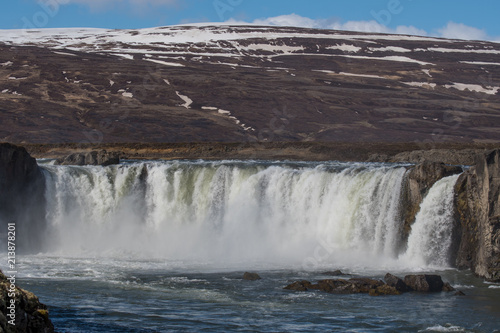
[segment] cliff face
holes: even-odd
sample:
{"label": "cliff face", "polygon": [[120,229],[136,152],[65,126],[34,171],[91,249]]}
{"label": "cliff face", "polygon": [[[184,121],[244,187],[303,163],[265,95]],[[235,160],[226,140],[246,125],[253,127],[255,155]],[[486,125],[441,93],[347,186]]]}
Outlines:
{"label": "cliff face", "polygon": [[2,230],[6,230],[7,223],[16,223],[17,238],[16,239],[19,250],[34,251],[39,246],[40,236],[45,226],[45,181],[41,170],[38,166],[35,159],[30,156],[24,148],[5,143],[0,143],[0,222]]}
{"label": "cliff face", "polygon": [[460,176],[455,188],[456,197],[455,202],[456,212],[462,235],[458,250],[456,263],[458,268],[470,268],[478,275],[493,281],[500,281],[500,160],[500,148],[477,158],[476,165]]}

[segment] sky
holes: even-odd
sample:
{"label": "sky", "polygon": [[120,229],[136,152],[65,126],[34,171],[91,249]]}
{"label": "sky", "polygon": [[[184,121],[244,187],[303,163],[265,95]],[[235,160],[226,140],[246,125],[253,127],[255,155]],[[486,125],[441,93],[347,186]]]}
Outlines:
{"label": "sky", "polygon": [[500,41],[500,0],[306,0],[64,0],[14,0],[4,2],[0,16],[0,29],[52,28],[85,27],[121,29],[133,29],[182,24],[209,22],[248,23],[271,25],[281,25],[374,32],[398,33],[453,38]]}

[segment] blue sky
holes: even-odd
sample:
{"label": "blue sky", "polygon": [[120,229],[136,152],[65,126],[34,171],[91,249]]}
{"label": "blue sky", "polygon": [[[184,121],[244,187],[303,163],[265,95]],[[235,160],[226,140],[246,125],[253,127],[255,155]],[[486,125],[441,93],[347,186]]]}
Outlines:
{"label": "blue sky", "polygon": [[496,0],[317,0],[300,0],[15,0],[4,2],[0,17],[0,29],[46,28],[63,27],[89,27],[131,29],[198,22],[244,22],[281,25],[290,25],[363,31],[404,33],[470,39],[482,39],[500,41],[500,26],[498,19],[500,15],[500,1]]}

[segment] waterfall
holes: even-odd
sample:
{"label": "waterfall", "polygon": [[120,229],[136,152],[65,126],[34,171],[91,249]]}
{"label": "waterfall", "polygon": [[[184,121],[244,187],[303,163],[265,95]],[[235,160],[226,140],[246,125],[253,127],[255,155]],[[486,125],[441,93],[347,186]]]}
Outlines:
{"label": "waterfall", "polygon": [[442,179],[435,183],[427,195],[422,203],[408,240],[408,247],[407,251],[402,257],[403,260],[420,266],[429,265],[437,267],[445,267],[450,265],[449,260],[449,250],[452,244],[453,220],[453,193],[454,186],[459,176],[453,175]]}
{"label": "waterfall", "polygon": [[[102,256],[139,257],[224,264],[256,262],[272,264],[297,265],[310,269],[324,265],[348,265],[354,261],[370,267],[376,267],[386,260],[397,260],[401,255],[401,216],[400,198],[406,167],[395,165],[339,163],[296,163],[224,161],[218,162],[193,162],[174,161],[133,163],[107,167],[43,166],[46,178],[47,219],[50,224],[45,243],[47,252],[76,256],[95,255]],[[426,199],[417,219],[418,226],[435,213],[441,222],[440,209],[447,210],[447,205],[433,211],[433,204]],[[413,238],[432,237],[436,235],[413,231],[407,253],[417,253],[435,240],[428,240],[426,244],[413,245]],[[428,197],[435,196],[450,189],[439,186],[439,190],[433,188]]]}

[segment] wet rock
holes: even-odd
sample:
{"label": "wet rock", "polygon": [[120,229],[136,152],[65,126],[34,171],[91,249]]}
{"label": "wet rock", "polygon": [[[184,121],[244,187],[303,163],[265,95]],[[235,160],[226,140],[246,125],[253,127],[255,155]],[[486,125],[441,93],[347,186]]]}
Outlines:
{"label": "wet rock", "polygon": [[476,164],[459,177],[455,187],[455,209],[458,225],[456,239],[457,249],[456,266],[462,269],[470,268],[477,275],[496,282],[500,281],[500,149],[496,149],[485,154],[479,155],[476,160]]}
{"label": "wet rock", "polygon": [[243,279],[245,280],[254,281],[259,280],[262,278],[258,275],[260,274],[255,273],[245,272],[243,275]]}
{"label": "wet rock", "polygon": [[311,286],[312,286],[311,282],[304,280],[302,281],[297,281],[290,284],[283,288],[283,289],[297,291],[308,291]]}
{"label": "wet rock", "polygon": [[395,287],[385,284],[378,287],[369,291],[369,295],[372,296],[394,295],[400,295],[402,292],[395,288]]}
{"label": "wet rock", "polygon": [[384,278],[384,280],[388,286],[394,287],[397,291],[404,292],[409,291],[409,288],[402,279],[389,273],[387,273]]}
{"label": "wet rock", "polygon": [[466,296],[466,294],[459,290],[453,294],[456,296]]}
{"label": "wet rock", "polygon": [[403,238],[407,239],[410,233],[412,224],[414,223],[416,215],[424,198],[432,186],[439,180],[445,177],[461,173],[463,172],[462,168],[457,166],[449,166],[442,163],[425,161],[422,163],[417,165],[409,170],[404,186],[402,197],[403,217],[404,221],[403,228]]}
{"label": "wet rock", "polygon": [[[11,305],[11,299],[8,294],[11,293],[11,283],[4,274],[0,270],[0,322],[1,332],[11,333],[16,332],[45,333],[49,333],[54,332],[54,327],[49,317],[49,313],[46,306],[39,302],[38,298],[32,293],[16,286],[14,293],[15,319],[10,316],[11,310],[7,308]],[[14,319],[15,327],[7,322]]]}
{"label": "wet rock", "polygon": [[344,274],[341,270],[336,270],[332,271],[328,271],[321,273],[322,275],[335,276],[341,276],[346,275],[348,274]]}
{"label": "wet rock", "polygon": [[106,166],[110,165],[119,164],[120,162],[118,153],[110,152],[105,151],[107,150],[100,150],[96,151],[92,151],[87,153],[74,153],[67,156],[56,161],[56,164],[61,165],[77,165],[81,166],[86,165],[97,165]]}
{"label": "wet rock", "polygon": [[447,283],[444,283],[442,290],[448,292],[455,291],[457,290],[453,287],[452,287],[450,283],[446,282]]}
{"label": "wet rock", "polygon": [[404,282],[412,291],[427,292],[438,292],[442,291],[444,283],[443,282],[441,276],[437,275],[408,275],[404,277]]}

